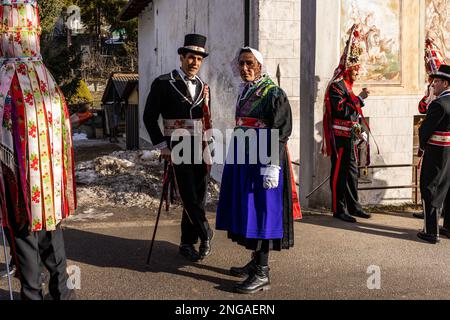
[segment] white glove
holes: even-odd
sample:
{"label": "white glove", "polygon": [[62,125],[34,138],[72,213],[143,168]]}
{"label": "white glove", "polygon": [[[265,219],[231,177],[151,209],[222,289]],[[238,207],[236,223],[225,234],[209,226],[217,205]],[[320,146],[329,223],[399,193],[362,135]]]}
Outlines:
{"label": "white glove", "polygon": [[274,189],[278,187],[279,183],[279,176],[281,168],[279,166],[271,165],[270,165],[263,168],[261,168],[261,175],[263,175],[263,187],[266,189]]}
{"label": "white glove", "polygon": [[365,132],[363,132],[360,137],[360,141],[361,140],[365,142],[368,142],[368,134]]}

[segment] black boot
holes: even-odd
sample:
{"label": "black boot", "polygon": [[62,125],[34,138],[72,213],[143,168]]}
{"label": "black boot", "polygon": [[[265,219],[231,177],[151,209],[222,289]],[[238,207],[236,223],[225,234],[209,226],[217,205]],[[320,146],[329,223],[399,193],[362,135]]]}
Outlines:
{"label": "black boot", "polygon": [[254,254],[252,254],[252,258],[250,262],[246,265],[243,267],[232,267],[230,270],[230,274],[233,276],[240,278],[244,278],[249,277],[255,274],[256,272],[256,267],[257,267],[255,258]]}
{"label": "black boot", "polygon": [[262,266],[256,265],[256,272],[252,275],[247,278],[244,282],[236,285],[234,290],[239,293],[246,294],[253,294],[258,292],[262,290],[266,291],[270,289],[269,268],[268,266]]}
{"label": "black boot", "polygon": [[358,221],[350,215],[346,213],[336,214],[336,213],[332,215],[334,218],[339,219],[345,222],[354,223],[355,223]]}
{"label": "black boot", "polygon": [[372,218],[372,214],[366,212],[362,210],[358,211],[357,211],[353,213],[350,214],[353,216],[359,217],[365,219],[370,219]]}
{"label": "black boot", "polygon": [[201,241],[201,243],[199,249],[200,258],[202,259],[202,260],[211,255],[212,250],[212,246],[211,244],[214,237],[214,233],[211,229],[208,239],[209,240]]}
{"label": "black boot", "polygon": [[192,262],[197,262],[201,259],[200,255],[195,248],[194,245],[185,244],[181,244],[179,248],[179,253]]}
{"label": "black boot", "polygon": [[440,239],[439,238],[439,221],[442,209],[439,209],[431,206],[431,204],[424,202],[425,224],[425,228],[423,232],[419,232],[418,237],[423,240],[430,243],[435,244],[439,243]]}

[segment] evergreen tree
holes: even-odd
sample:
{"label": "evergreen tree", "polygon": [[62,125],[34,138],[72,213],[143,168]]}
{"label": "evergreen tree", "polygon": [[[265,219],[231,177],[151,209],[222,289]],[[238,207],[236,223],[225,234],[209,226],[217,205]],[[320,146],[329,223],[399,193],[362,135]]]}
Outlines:
{"label": "evergreen tree", "polygon": [[62,10],[65,5],[66,0],[40,0],[38,3],[41,22],[42,31],[44,36],[52,33],[55,27],[57,21],[61,14]]}
{"label": "evergreen tree", "polygon": [[[75,3],[80,6],[81,10],[82,18],[84,24],[92,35],[101,36],[104,31],[111,31],[121,29],[125,29],[127,34],[128,40],[132,42],[137,40],[137,20],[135,19],[126,22],[120,21],[117,17],[122,9],[128,1],[126,0],[74,0]],[[109,30],[104,29],[109,25]]]}
{"label": "evergreen tree", "polygon": [[41,39],[41,53],[48,68],[61,88],[65,96],[70,100],[71,96],[75,94],[80,82],[81,78],[79,70],[81,66],[81,58],[78,48],[74,47],[67,48],[67,44],[66,39],[59,39],[52,36],[57,21],[67,6],[73,3],[71,0],[41,0],[38,2],[42,29],[43,33]]}
{"label": "evergreen tree", "polygon": [[[43,32],[41,46],[41,52],[50,70],[63,91],[68,101],[75,101],[71,98],[76,94],[84,74],[85,80],[106,82],[111,72],[126,70],[136,70],[137,66],[137,19],[125,22],[120,21],[116,18],[128,1],[124,0],[39,0],[40,13]],[[91,41],[91,58],[86,62],[82,63],[80,46],[77,37],[72,37],[72,45],[67,47],[68,42],[66,37],[54,37],[53,32],[56,24],[62,13],[72,4],[81,8],[81,19]],[[107,47],[113,50],[106,53],[100,50],[113,31],[125,29],[126,35],[125,44],[121,46],[117,45]]]}

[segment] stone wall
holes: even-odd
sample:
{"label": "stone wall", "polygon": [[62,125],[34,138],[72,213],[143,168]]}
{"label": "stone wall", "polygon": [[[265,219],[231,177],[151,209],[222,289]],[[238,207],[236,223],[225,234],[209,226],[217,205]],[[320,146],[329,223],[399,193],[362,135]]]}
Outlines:
{"label": "stone wall", "polygon": [[293,131],[289,145],[293,161],[299,161],[300,157],[300,0],[260,0],[259,5],[259,48],[264,57],[267,70],[275,81],[278,69],[281,76],[280,81],[280,85],[287,94],[292,108],[294,124]]}

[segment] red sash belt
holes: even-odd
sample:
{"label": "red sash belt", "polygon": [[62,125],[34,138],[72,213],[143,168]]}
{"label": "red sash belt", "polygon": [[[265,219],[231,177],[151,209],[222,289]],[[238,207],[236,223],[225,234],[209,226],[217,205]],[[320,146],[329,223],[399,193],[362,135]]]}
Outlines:
{"label": "red sash belt", "polygon": [[236,120],[236,125],[237,127],[256,128],[268,128],[268,126],[265,120],[261,119],[244,117],[237,117]]}
{"label": "red sash belt", "polygon": [[428,144],[437,146],[446,147],[450,147],[450,132],[435,132],[428,142]]}
{"label": "red sash belt", "polygon": [[359,123],[357,122],[349,121],[345,120],[335,119],[334,118],[332,127],[335,135],[340,137],[351,138],[352,134],[353,126]]}
{"label": "red sash belt", "polygon": [[176,132],[181,133],[183,132],[177,130],[183,130],[190,135],[199,135],[203,134],[203,124],[202,119],[164,119],[164,136],[169,137]]}

